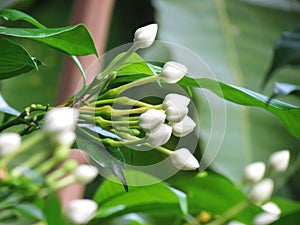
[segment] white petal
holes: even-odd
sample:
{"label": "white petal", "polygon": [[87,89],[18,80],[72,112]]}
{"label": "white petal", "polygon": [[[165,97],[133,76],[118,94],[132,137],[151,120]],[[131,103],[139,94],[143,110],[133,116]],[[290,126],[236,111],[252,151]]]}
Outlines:
{"label": "white petal", "polygon": [[265,172],[265,164],[262,162],[253,162],[255,163],[248,164],[245,168],[245,178],[247,181],[256,182],[260,181],[263,177]]}
{"label": "white petal", "polygon": [[157,130],[164,122],[166,117],[166,115],[163,110],[149,109],[148,111],[140,115],[139,124],[142,129],[147,132],[153,132]]}
{"label": "white petal", "polygon": [[174,93],[171,93],[167,95],[164,100],[162,104],[165,109],[175,104],[176,105],[188,106],[190,102],[190,98],[189,98],[185,96]]}
{"label": "white petal", "polygon": [[249,196],[249,200],[254,203],[259,203],[264,202],[270,198],[272,194],[274,186],[274,183],[272,179],[268,178],[261,181],[254,186],[250,192],[248,198]]}
{"label": "white petal", "polygon": [[79,114],[77,109],[71,108],[56,108],[52,110],[51,110],[47,113],[45,117],[45,121],[43,125],[43,130],[45,133],[50,135],[59,133],[71,130],[73,130],[76,124]]}
{"label": "white petal", "polygon": [[158,26],[157,24],[151,24],[140,28],[135,31],[134,38],[135,45],[139,48],[146,48],[152,45],[155,39],[157,34]]}
{"label": "white petal", "polygon": [[144,140],[153,146],[156,147],[166,144],[164,143],[167,143],[171,136],[172,132],[172,128],[169,126],[165,124],[162,124],[159,129],[154,132],[146,134],[146,139]]}
{"label": "white petal", "polygon": [[75,177],[78,182],[83,183],[88,183],[95,179],[95,178],[98,174],[98,169],[96,167],[89,165],[81,164],[83,165],[79,165],[74,172]]}
{"label": "white petal", "polygon": [[172,125],[173,131],[172,131],[174,136],[181,137],[183,137],[187,135],[193,131],[196,125],[196,123],[188,116],[186,116],[183,120],[178,123],[173,123]]}
{"label": "white petal", "polygon": [[290,157],[290,153],[289,150],[281,150],[283,151],[278,151],[270,155],[269,162],[271,166],[272,170],[272,171],[277,172],[283,172],[287,169],[289,162]]}
{"label": "white petal", "polygon": [[181,121],[187,116],[188,112],[188,108],[184,106],[183,106],[174,105],[169,107],[164,111],[166,112],[166,116],[168,121],[173,123],[177,123]]}
{"label": "white petal", "polygon": [[278,205],[273,202],[269,202],[265,203],[265,204],[261,206],[263,210],[269,213],[277,215],[280,215],[281,211],[281,210],[278,206]]}
{"label": "white petal", "polygon": [[182,170],[194,170],[200,167],[199,163],[195,157],[193,156],[189,150],[185,148],[180,148],[182,149],[175,150],[170,156],[171,161],[175,168]]}
{"label": "white petal", "polygon": [[266,225],[270,224],[275,221],[278,220],[279,216],[274,214],[266,213],[261,213],[257,215],[254,219],[253,224],[256,225]]}
{"label": "white petal", "polygon": [[93,201],[88,199],[75,199],[77,200],[72,200],[66,208],[65,210],[65,214],[66,216],[72,223],[77,224],[84,224],[88,222],[94,215],[98,207],[96,202]]}
{"label": "white petal", "polygon": [[0,136],[0,156],[3,156],[12,152],[16,150],[20,147],[21,143],[21,137],[19,134],[15,133],[8,132],[6,133],[1,133]]}
{"label": "white petal", "polygon": [[164,66],[160,74],[161,79],[168,83],[175,83],[181,79],[187,72],[188,71],[186,67],[183,65],[177,62],[172,61],[168,61]]}

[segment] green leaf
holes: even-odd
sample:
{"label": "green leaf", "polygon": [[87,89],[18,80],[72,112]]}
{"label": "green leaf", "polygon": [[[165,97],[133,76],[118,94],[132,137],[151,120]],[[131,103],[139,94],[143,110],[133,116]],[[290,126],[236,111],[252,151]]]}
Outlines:
{"label": "green leaf", "polygon": [[296,28],[290,31],[284,32],[281,38],[276,41],[274,48],[272,63],[264,79],[263,83],[263,87],[266,85],[273,75],[275,71],[285,66],[290,65],[299,65],[300,63],[300,27],[299,24]]}
{"label": "green leaf", "polygon": [[[247,200],[246,198],[236,186],[226,178],[220,175],[216,174],[203,172],[193,177],[185,177],[172,183],[176,187],[184,192],[188,196],[188,200],[189,208],[190,213],[197,214],[203,210],[217,215],[220,215],[236,205]],[[262,211],[260,208],[254,205],[251,205],[233,218],[232,219],[240,221],[248,224],[255,216],[257,214]]]}
{"label": "green leaf", "polygon": [[[186,195],[181,191],[171,188],[164,183],[149,175],[136,171],[126,171],[126,176],[129,184],[134,185],[129,187],[129,193],[125,192],[120,184],[110,180],[106,180],[99,188],[94,196],[94,200],[99,203],[99,208],[95,218],[104,218],[112,216],[118,216],[126,214],[130,212],[145,212],[145,213],[159,216],[176,215],[180,214],[184,215],[187,211],[186,206]],[[155,184],[144,186],[139,186],[139,184],[144,184],[147,183],[155,183]]]}
{"label": "green leaf", "polygon": [[22,20],[30,23],[35,26],[39,28],[47,28],[29,15],[20,11],[13,9],[2,9],[4,10],[0,10],[0,17],[3,17],[5,20],[10,21],[15,21]]}
{"label": "green leaf", "polygon": [[22,38],[26,38],[38,41],[60,50],[70,55],[80,56],[85,55],[93,54],[97,55],[97,51],[95,47],[92,39],[86,27],[82,24],[77,25],[59,28],[7,28],[0,25],[0,34],[8,36],[18,37]]}
{"label": "green leaf", "polygon": [[[121,182],[123,185],[126,191],[128,190],[126,179],[124,175],[124,157],[122,153],[119,148],[111,148],[107,149],[99,142],[94,141],[81,132],[79,132],[77,138],[77,142],[78,147],[87,153],[101,168],[103,171],[103,168],[110,170]],[[94,135],[97,136],[97,134],[92,134]]]}
{"label": "green leaf", "polygon": [[15,206],[14,208],[20,212],[24,215],[28,215],[27,216],[40,221],[44,221],[45,217],[44,217],[43,213],[40,208],[39,208],[35,205],[31,204],[23,203]]}
{"label": "green leaf", "polygon": [[230,85],[220,82],[206,78],[193,79],[191,78],[185,77],[178,83],[185,86],[194,87],[204,88],[208,89],[216,94],[221,97],[227,100],[237,104],[246,106],[259,107],[264,109],[270,112],[279,118],[283,123],[286,127],[290,133],[300,140],[300,127],[297,125],[300,120],[300,108],[296,106],[285,103],[278,100],[271,100],[269,103],[269,97],[260,94],[250,90],[232,85]]}
{"label": "green leaf", "polygon": [[16,43],[6,39],[0,39],[0,53],[1,51],[0,60],[0,80],[3,79],[9,78],[15,76],[28,72],[34,69],[37,69],[38,61],[32,57],[30,55],[22,46]]}
{"label": "green leaf", "polygon": [[15,109],[8,105],[8,104],[2,96],[0,93],[0,112],[4,112],[4,113],[16,116],[19,116],[20,112],[19,112]]}
{"label": "green leaf", "polygon": [[43,212],[46,218],[47,222],[48,225],[56,225],[58,224],[63,225],[67,224],[62,214],[61,204],[59,199],[57,195],[55,193],[51,193],[47,198],[44,205],[43,206]]}

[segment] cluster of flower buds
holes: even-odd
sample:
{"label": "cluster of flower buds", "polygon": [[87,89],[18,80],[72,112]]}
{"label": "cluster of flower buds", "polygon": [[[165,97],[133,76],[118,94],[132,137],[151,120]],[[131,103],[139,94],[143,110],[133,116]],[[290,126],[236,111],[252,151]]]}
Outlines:
{"label": "cluster of flower buds", "polygon": [[[285,172],[287,168],[289,163],[290,153],[288,150],[283,150],[272,153],[269,158],[268,167],[262,162],[256,162],[249,164],[245,167],[245,180],[253,184],[254,184],[248,195],[249,201],[255,204],[260,205],[268,200],[271,196],[273,192],[274,187],[274,183],[273,179],[269,178],[266,173],[266,169],[270,175],[273,175],[279,173]],[[281,212],[280,208],[276,204],[272,202],[268,202],[261,206],[264,212],[256,216],[252,224],[259,225],[264,225],[269,224],[277,220]]]}

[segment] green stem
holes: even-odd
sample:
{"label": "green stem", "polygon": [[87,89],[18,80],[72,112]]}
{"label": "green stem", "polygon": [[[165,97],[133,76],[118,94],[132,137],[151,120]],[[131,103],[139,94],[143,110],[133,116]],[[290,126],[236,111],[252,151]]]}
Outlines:
{"label": "green stem", "polygon": [[138,86],[155,81],[161,78],[160,77],[159,75],[153,75],[155,76],[151,76],[140,79],[134,81],[123,85],[116,88],[110,90],[103,95],[99,96],[98,99],[104,99],[110,97],[108,98],[113,98],[117,96],[121,93],[131,88]]}
{"label": "green stem", "polygon": [[250,205],[249,201],[245,200],[243,201],[238,203],[228,210],[217,219],[207,224],[208,225],[221,225],[228,221],[238,214],[244,210],[248,207],[250,206]]}
{"label": "green stem", "polygon": [[45,138],[45,135],[41,132],[37,132],[37,133],[31,136],[31,137],[24,141],[20,147],[20,148],[9,154],[4,156],[0,161],[0,167],[4,167],[13,159],[19,154],[23,153],[24,152],[30,148],[34,146]]}
{"label": "green stem", "polygon": [[35,169],[36,171],[37,172],[41,174],[45,174],[55,167],[57,165],[63,160],[67,158],[70,152],[70,150],[68,147],[62,146],[60,146],[55,149],[55,151],[53,157],[52,157],[48,160],[43,163]]}
{"label": "green stem", "polygon": [[62,165],[62,166],[48,174],[46,179],[48,184],[50,184],[50,185],[56,181],[57,180],[63,177],[67,174],[71,172],[76,168],[78,164],[76,160],[70,160],[66,162]]}
{"label": "green stem", "polygon": [[57,183],[52,184],[52,187],[50,187],[54,190],[58,190],[70,185],[76,183],[77,181],[74,175],[72,174],[69,175],[65,177],[64,177],[56,182]]}
{"label": "green stem", "polygon": [[104,77],[109,74],[116,68],[119,66],[129,58],[137,49],[135,45],[132,45],[125,53],[122,57],[117,60],[114,64],[108,66],[104,71],[97,75],[97,79],[99,80],[103,77]]}
{"label": "green stem", "polygon": [[145,112],[149,110],[150,109],[161,109],[161,106],[160,105],[154,106],[155,105],[151,105],[149,106],[142,107],[138,108],[130,109],[121,110],[113,109],[111,113],[113,113],[110,115],[115,116],[121,116],[131,114],[140,114]]}

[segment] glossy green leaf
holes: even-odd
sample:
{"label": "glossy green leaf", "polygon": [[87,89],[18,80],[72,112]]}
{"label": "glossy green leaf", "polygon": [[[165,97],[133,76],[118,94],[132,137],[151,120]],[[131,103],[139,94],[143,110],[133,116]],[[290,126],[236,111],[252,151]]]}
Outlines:
{"label": "glossy green leaf", "polygon": [[290,31],[284,32],[281,38],[277,40],[274,46],[272,63],[267,73],[263,82],[263,86],[265,86],[277,70],[285,66],[290,65],[299,65],[300,63],[300,26],[297,26],[296,28]]}
{"label": "glossy green leaf", "polygon": [[58,224],[63,225],[67,224],[62,213],[61,205],[60,201],[58,197],[55,193],[51,193],[47,198],[43,206],[43,212],[46,218],[47,224],[50,225],[56,225]]}
{"label": "glossy green leaf", "polygon": [[184,77],[179,83],[186,86],[204,88],[208,89],[216,94],[221,97],[227,100],[240,105],[258,107],[262,108],[272,113],[280,119],[286,127],[290,133],[300,140],[300,127],[297,125],[300,120],[300,108],[296,106],[292,105],[276,100],[272,100],[268,103],[269,97],[260,94],[250,90],[232,85],[227,84],[206,78],[192,79],[193,78]]}
{"label": "glossy green leaf", "polygon": [[[127,184],[126,179],[124,175],[124,157],[122,153],[119,148],[109,148],[107,149],[99,142],[94,141],[81,132],[80,132],[77,138],[77,143],[78,147],[87,153],[96,163],[98,165],[103,169],[107,169],[115,175],[123,185],[126,191],[127,190]],[[93,134],[97,136],[97,133]]]}
{"label": "glossy green leaf", "polygon": [[129,193],[125,193],[121,185],[113,181],[107,180],[101,185],[94,196],[94,200],[99,203],[99,208],[95,218],[105,218],[111,216],[117,216],[129,213],[130,212],[142,212],[159,216],[178,215],[186,213],[186,195],[182,192],[169,187],[169,186],[153,177],[149,175],[136,171],[127,171],[126,176],[129,184],[133,184],[138,185],[139,182],[143,183],[147,182],[152,183],[156,182],[155,184],[144,186],[129,186]]}
{"label": "glossy green leaf", "polygon": [[28,215],[27,216],[37,220],[42,221],[45,219],[43,213],[40,208],[32,204],[22,203],[23,204],[19,204],[14,207],[16,209],[24,215]]}
{"label": "glossy green leaf", "polygon": [[6,39],[0,39],[0,53],[1,51],[0,60],[0,79],[4,79],[19,75],[20,74],[25,73],[37,68],[38,61],[32,57],[30,55],[22,46],[16,43]]}
{"label": "glossy green leaf", "polygon": [[59,28],[9,28],[0,26],[0,34],[10,36],[22,38],[26,38],[38,41],[60,50],[68,54],[73,55],[79,56],[93,54],[97,55],[97,51],[95,47],[92,39],[86,27],[82,23],[77,25]]}
{"label": "glossy green leaf", "polygon": [[29,15],[23,12],[13,9],[2,9],[4,10],[0,10],[0,17],[2,17],[8,21],[15,21],[22,20],[30,23],[35,26],[39,28],[46,28],[45,26],[40,23],[35,19]]}
{"label": "glossy green leaf", "polygon": [[[175,187],[183,191],[188,197],[189,209],[190,213],[196,214],[202,211],[206,211],[216,215],[220,215],[236,205],[247,200],[246,198],[236,186],[226,178],[220,175],[211,173],[207,173],[203,172],[193,177],[185,177],[173,183]],[[252,221],[255,215],[262,211],[260,208],[254,205],[250,205],[244,210],[233,218],[232,219],[247,223],[247,224]]]}

